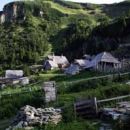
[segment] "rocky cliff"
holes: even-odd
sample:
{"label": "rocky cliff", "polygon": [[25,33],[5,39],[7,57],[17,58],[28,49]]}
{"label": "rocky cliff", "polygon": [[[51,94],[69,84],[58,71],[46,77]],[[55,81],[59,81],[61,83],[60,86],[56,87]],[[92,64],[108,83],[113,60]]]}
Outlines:
{"label": "rocky cliff", "polygon": [[3,9],[4,10],[0,12],[0,22],[1,24],[5,22],[10,22],[21,21],[25,20],[25,13],[24,2],[12,2],[7,4],[6,4]]}

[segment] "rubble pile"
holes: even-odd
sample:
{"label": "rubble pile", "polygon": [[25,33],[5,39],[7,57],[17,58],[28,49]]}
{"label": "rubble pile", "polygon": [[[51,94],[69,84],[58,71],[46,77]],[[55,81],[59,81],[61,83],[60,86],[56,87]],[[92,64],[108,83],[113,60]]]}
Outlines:
{"label": "rubble pile", "polygon": [[39,108],[37,109],[31,106],[28,105],[22,108],[21,109],[18,113],[14,120],[13,121],[10,127],[7,129],[5,130],[14,130],[18,128],[26,128],[31,127],[29,128],[36,126],[38,126],[50,123],[52,124],[56,124],[60,122],[62,118],[61,113],[61,109],[47,108],[43,108],[45,109]]}

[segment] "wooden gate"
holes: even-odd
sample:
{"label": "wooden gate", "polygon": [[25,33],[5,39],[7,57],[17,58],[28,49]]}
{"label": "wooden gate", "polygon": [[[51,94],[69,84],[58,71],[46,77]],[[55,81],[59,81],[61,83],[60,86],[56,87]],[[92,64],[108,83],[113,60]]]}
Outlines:
{"label": "wooden gate", "polygon": [[90,99],[79,101],[74,104],[75,116],[77,117],[90,118],[98,116],[97,115],[97,103],[96,98],[92,98],[94,99]]}

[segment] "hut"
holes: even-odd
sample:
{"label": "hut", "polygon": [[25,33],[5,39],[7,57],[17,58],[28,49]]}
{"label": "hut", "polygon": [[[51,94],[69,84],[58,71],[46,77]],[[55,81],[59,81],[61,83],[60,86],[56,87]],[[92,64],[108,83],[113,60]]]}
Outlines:
{"label": "hut", "polygon": [[65,56],[61,56],[49,55],[47,58],[47,59],[44,64],[44,68],[48,70],[48,69],[61,68],[61,69],[65,68],[69,66],[69,62],[67,58]]}
{"label": "hut", "polygon": [[71,64],[67,69],[66,68],[64,73],[70,75],[75,75],[79,73],[80,71],[80,70],[79,66],[75,64]]}
{"label": "hut", "polygon": [[59,56],[51,55],[53,56],[49,55],[51,56],[48,56],[49,60],[51,60],[55,62],[59,67],[64,68],[68,66],[69,64],[69,63],[68,59],[64,56],[63,55]]}
{"label": "hut", "polygon": [[58,68],[58,66],[54,61],[50,60],[46,60],[44,64],[44,69],[47,70],[52,70],[56,68]]}
{"label": "hut", "polygon": [[89,69],[91,68],[97,70],[106,72],[111,71],[117,70],[121,69],[121,62],[110,54],[111,53],[105,52],[103,52],[101,53],[96,56],[95,57],[89,64],[86,68]]}

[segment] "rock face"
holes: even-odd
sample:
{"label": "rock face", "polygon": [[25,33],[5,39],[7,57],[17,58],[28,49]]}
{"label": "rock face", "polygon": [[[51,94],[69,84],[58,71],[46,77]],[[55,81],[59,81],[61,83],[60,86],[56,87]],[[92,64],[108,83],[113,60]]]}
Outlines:
{"label": "rock face", "polygon": [[41,7],[33,6],[35,7],[31,7],[28,9],[26,8],[26,4],[25,1],[18,1],[16,2],[17,1],[9,3],[4,6],[3,11],[0,11],[0,24],[7,23],[13,23],[18,22],[20,23],[25,21],[27,15],[26,14],[27,10],[32,11],[31,12],[34,16],[43,18],[44,13],[42,9],[39,8]]}
{"label": "rock face", "polygon": [[3,24],[5,21],[5,15],[3,11],[0,11],[0,24]]}
{"label": "rock face", "polygon": [[60,122],[62,118],[61,114],[61,110],[60,109],[48,108],[43,108],[45,109],[39,108],[37,109],[28,105],[22,108],[21,109],[18,113],[14,120],[13,121],[10,127],[7,129],[5,130],[14,130],[18,128],[31,128],[35,126],[38,126],[50,123],[55,124],[59,123]]}
{"label": "rock face", "polygon": [[21,21],[25,20],[25,13],[24,2],[12,2],[10,3],[5,5],[3,9],[3,11],[1,11],[0,16],[0,20],[1,24],[5,22],[10,22]]}

